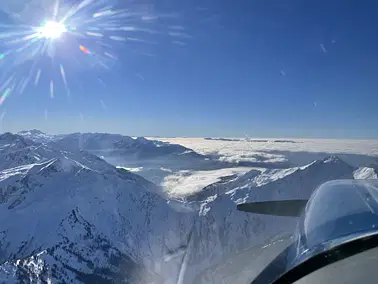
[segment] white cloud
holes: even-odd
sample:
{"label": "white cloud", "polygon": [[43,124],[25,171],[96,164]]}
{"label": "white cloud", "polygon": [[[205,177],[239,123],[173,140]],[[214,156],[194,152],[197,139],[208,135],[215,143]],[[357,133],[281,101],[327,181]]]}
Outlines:
{"label": "white cloud", "polygon": [[[325,139],[291,139],[292,143],[256,142],[249,142],[245,139],[238,139],[239,141],[206,140],[202,138],[162,138],[158,140],[180,144],[202,154],[214,156],[223,161],[234,162],[268,163],[289,163],[295,166],[301,166],[310,163],[315,160],[324,158],[329,155],[339,155],[340,158],[354,166],[362,166],[374,162],[378,157],[378,140],[347,140]],[[272,139],[260,138],[255,140],[261,140],[273,141],[279,139]]]}
{"label": "white cloud", "polygon": [[[159,140],[183,145],[196,151],[203,154],[210,154],[219,153],[223,155],[231,156],[255,153],[267,152],[272,151],[306,152],[344,153],[367,155],[373,155],[378,156],[378,140],[349,140],[327,139],[289,139],[292,141],[297,143],[283,143],[261,142],[249,142],[242,139],[239,141],[232,141],[206,140],[202,138],[160,138]],[[256,138],[256,140],[264,140],[273,141],[279,139],[273,138]]]}
{"label": "white cloud", "polygon": [[245,173],[251,170],[253,168],[243,167],[238,168],[228,168],[216,170],[204,171],[191,171],[187,170],[174,173],[166,177],[165,178],[161,185],[169,196],[178,198],[183,197],[197,193],[201,191],[205,187],[211,184],[215,183],[219,181],[221,177],[230,176],[235,174],[240,175]]}

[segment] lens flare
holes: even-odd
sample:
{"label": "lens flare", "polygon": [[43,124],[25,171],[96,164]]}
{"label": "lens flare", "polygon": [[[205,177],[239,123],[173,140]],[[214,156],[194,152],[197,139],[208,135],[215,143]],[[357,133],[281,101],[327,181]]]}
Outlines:
{"label": "lens flare", "polygon": [[11,90],[9,87],[7,90],[6,88],[6,90],[0,98],[0,104],[1,106],[10,94]]}
{"label": "lens flare", "polygon": [[[73,91],[82,88],[82,82],[89,82],[76,75],[83,69],[91,72],[82,72],[83,76],[93,76],[95,81],[106,87],[106,82],[101,79],[101,72],[109,72],[121,57],[154,56],[154,52],[150,49],[161,39],[171,43],[181,42],[190,38],[183,27],[176,24],[177,15],[173,13],[161,14],[156,12],[145,5],[131,1],[111,0],[81,0],[73,1],[51,0],[33,0],[33,5],[26,4],[18,10],[23,12],[13,19],[18,24],[0,23],[0,63],[1,67],[0,82],[0,92],[5,92],[0,98],[0,106],[10,94],[17,93],[21,94],[33,88],[40,88],[45,95],[51,99],[65,91],[70,102]],[[45,19],[42,23],[32,21],[40,18]],[[79,95],[85,95],[85,92],[80,92]],[[134,76],[132,70],[129,75]]]}
{"label": "lens flare", "polygon": [[90,51],[85,47],[81,45],[79,47],[81,51],[87,54],[90,54]]}
{"label": "lens flare", "polygon": [[64,24],[62,23],[57,22],[53,21],[49,21],[45,20],[42,24],[42,25],[38,30],[40,37],[48,39],[55,39],[60,38],[62,34],[66,32],[67,30]]}

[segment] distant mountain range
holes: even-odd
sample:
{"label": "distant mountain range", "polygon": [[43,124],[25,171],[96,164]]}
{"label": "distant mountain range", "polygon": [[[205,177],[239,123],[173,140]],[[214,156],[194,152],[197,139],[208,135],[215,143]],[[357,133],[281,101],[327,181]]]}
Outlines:
{"label": "distant mountain range", "polygon": [[245,139],[239,138],[220,138],[206,137],[205,140],[223,141],[228,142],[242,142],[240,141],[246,142],[265,143],[303,143],[299,141],[289,140],[285,140],[265,139],[261,139],[243,138]]}
{"label": "distant mountain range", "polygon": [[127,161],[132,161],[137,162],[141,160],[145,161],[158,159],[158,158],[183,160],[188,159],[198,159],[203,160],[208,159],[208,157],[197,153],[193,150],[177,144],[173,144],[156,140],[150,140],[143,137],[139,137],[135,138],[128,136],[118,134],[98,133],[75,133],[63,135],[49,135],[37,130],[19,132],[18,135],[33,141],[45,144],[54,144],[74,152],[83,150],[94,153],[99,156],[103,156],[110,159],[116,157],[123,157]]}
{"label": "distant mountain range", "polygon": [[28,131],[22,131],[18,133],[18,135],[36,142],[47,144],[49,143],[53,143],[73,152],[80,150],[85,150],[91,152],[95,152],[99,154],[103,154],[109,157],[123,155],[139,160],[153,159],[164,156],[173,155],[179,156],[203,158],[203,156],[197,153],[192,150],[180,145],[163,142],[155,140],[149,140],[142,137],[135,138],[118,134],[98,133],[75,133],[64,135],[49,135],[37,130],[32,130]]}
{"label": "distant mountain range", "polygon": [[205,169],[209,170],[235,166],[235,164],[220,161],[198,153],[181,145],[147,139],[143,137],[139,137],[135,138],[118,134],[98,133],[75,133],[63,135],[49,135],[37,130],[32,130],[28,131],[23,131],[18,134],[37,143],[41,143],[55,147],[59,147],[74,153],[84,151],[91,153],[105,160],[112,165],[118,166],[129,169],[138,168],[138,174],[156,183],[161,182],[168,173],[165,169],[173,171],[186,170],[201,170]]}

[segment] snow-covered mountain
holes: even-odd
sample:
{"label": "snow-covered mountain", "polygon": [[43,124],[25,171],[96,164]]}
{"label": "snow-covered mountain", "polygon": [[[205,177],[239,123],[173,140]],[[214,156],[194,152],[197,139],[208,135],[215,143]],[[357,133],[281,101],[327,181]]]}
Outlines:
{"label": "snow-covered mountain", "polygon": [[6,133],[0,136],[0,170],[5,169],[42,162],[48,160],[58,158],[70,158],[82,164],[87,165],[96,170],[100,170],[104,171],[109,169],[113,170],[113,167],[111,166],[103,160],[96,156],[83,151],[78,151],[77,153],[73,153],[53,144],[48,145],[35,142],[22,136],[10,133]]}
{"label": "snow-covered mountain", "polygon": [[118,134],[98,133],[75,133],[64,135],[50,135],[37,130],[20,131],[18,135],[38,143],[47,143],[52,142],[51,144],[56,145],[74,153],[79,150],[85,150],[93,153],[97,155],[111,158],[114,157],[126,157],[126,159],[135,161],[156,159],[161,157],[168,158],[176,157],[205,158],[205,156],[201,155],[186,147],[176,144],[172,144],[155,140],[149,140],[143,137],[132,138],[132,137]]}
{"label": "snow-covered mountain", "polygon": [[158,184],[163,181],[165,177],[173,172],[184,170],[213,170],[232,166],[230,163],[213,160],[190,149],[177,144],[172,144],[164,142],[146,139],[142,137],[134,138],[117,134],[95,133],[74,133],[55,140],[54,144],[74,152],[80,150],[84,150],[96,155],[104,159],[112,165],[119,166],[129,169],[138,169],[138,175]]}
{"label": "snow-covered mountain", "polygon": [[39,130],[33,129],[34,130],[31,130],[21,131],[16,134],[23,136],[25,138],[35,141],[35,142],[46,143],[53,141],[53,140],[58,138],[60,136],[50,135],[45,133]]}
{"label": "snow-covered mountain", "polygon": [[99,233],[94,226],[85,220],[77,209],[73,209],[71,213],[61,221],[56,232],[56,244],[44,250],[39,249],[30,255],[24,258],[6,261],[0,268],[0,280],[4,283],[118,283],[163,283],[163,279],[157,274],[147,270],[143,265],[139,264],[129,256],[118,249],[115,245],[111,243],[107,237]]}
{"label": "snow-covered mountain", "polygon": [[155,159],[161,157],[174,156],[197,157],[203,157],[203,156],[187,148],[180,145],[146,139],[142,137],[134,138],[117,134],[95,133],[72,133],[74,134],[69,134],[55,141],[55,143],[65,148],[74,151],[79,149],[92,152],[99,156],[112,157],[118,157],[122,156],[128,159],[141,160]]}
{"label": "snow-covered mountain", "polygon": [[[161,196],[155,194],[156,186],[144,179],[127,171],[115,168],[96,156],[83,152],[72,153],[58,148],[33,142],[18,135],[5,134],[0,137],[0,163],[2,170],[0,174],[0,261],[5,263],[1,266],[0,281],[10,282],[10,277],[16,282],[23,277],[34,277],[40,280],[49,277],[58,282],[69,282],[74,279],[93,279],[85,283],[91,283],[96,279],[124,280],[118,283],[146,283],[150,276],[153,284],[161,282],[162,277],[168,280],[178,274],[181,259],[175,257],[169,261],[164,261],[167,255],[186,246],[188,241],[188,234],[193,222],[192,214],[181,214],[174,211]],[[40,270],[35,268],[36,262]]]}
{"label": "snow-covered mountain", "polygon": [[[75,133],[64,135],[48,135],[38,130],[20,131],[20,135],[35,142],[47,144],[55,148],[62,148],[70,152],[86,151],[104,159],[110,164],[128,169],[138,169],[138,175],[156,183],[162,182],[166,176],[172,171],[189,170],[213,170],[232,166],[230,163],[209,159],[209,157],[199,154],[192,150],[181,145],[146,139],[142,137],[135,138],[118,134],[98,133]],[[170,172],[166,172],[168,168]]]}
{"label": "snow-covered mountain", "polygon": [[[37,283],[41,281],[56,283],[74,282],[91,283],[213,283],[225,282],[246,283],[252,273],[240,273],[256,266],[256,257],[242,257],[266,244],[267,240],[278,240],[284,235],[290,235],[296,222],[295,218],[265,216],[236,211],[236,203],[277,199],[308,198],[316,187],[329,180],[356,177],[357,172],[361,178],[363,171],[354,168],[334,156],[298,168],[254,170],[236,179],[209,187],[198,196],[185,202],[166,200],[155,192],[159,190],[155,185],[132,173],[115,167],[98,157],[80,149],[66,149],[63,144],[55,143],[41,144],[18,135],[8,133],[0,136],[0,258],[0,282],[11,283]],[[232,262],[233,273],[220,267],[229,267]],[[89,148],[98,146],[89,143]]]}

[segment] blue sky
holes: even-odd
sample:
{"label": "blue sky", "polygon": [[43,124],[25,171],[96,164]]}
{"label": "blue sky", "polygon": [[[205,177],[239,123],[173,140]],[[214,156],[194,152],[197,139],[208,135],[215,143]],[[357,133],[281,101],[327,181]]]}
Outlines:
{"label": "blue sky", "polygon": [[[25,61],[28,50],[5,56],[1,63],[2,84],[15,73],[13,90],[0,107],[3,132],[34,128],[53,133],[64,133],[78,131],[96,131],[148,136],[179,136],[200,137],[204,136],[267,137],[378,138],[378,2],[374,0],[359,1],[345,0],[326,1],[276,0],[195,1],[183,0],[137,2],[121,1],[112,8],[117,9],[127,8],[140,16],[119,17],[117,25],[142,29],[122,34],[139,40],[116,41],[110,38],[115,32],[103,31],[103,38],[77,38],[67,34],[54,42],[55,56],[38,55],[38,68],[42,71],[37,86],[30,82],[21,94],[22,79],[29,74],[35,57]],[[5,25],[25,24],[35,25],[50,16],[26,5],[29,1],[4,1],[0,5],[0,22]],[[68,97],[59,68],[63,64],[70,93]],[[78,49],[81,44],[102,57],[85,54]],[[82,15],[82,20],[98,8],[88,6]],[[50,81],[54,80],[54,99],[50,98]],[[117,56],[117,61],[102,55],[107,52]],[[53,1],[45,1],[39,5],[46,9]],[[0,47],[5,51],[9,48],[1,38]],[[0,27],[1,34],[9,32],[9,28]],[[78,2],[71,0],[64,3],[65,7]],[[110,23],[105,17],[101,24]],[[106,64],[108,69],[101,67],[100,62]],[[28,17],[22,17],[22,12],[27,13]]]}

